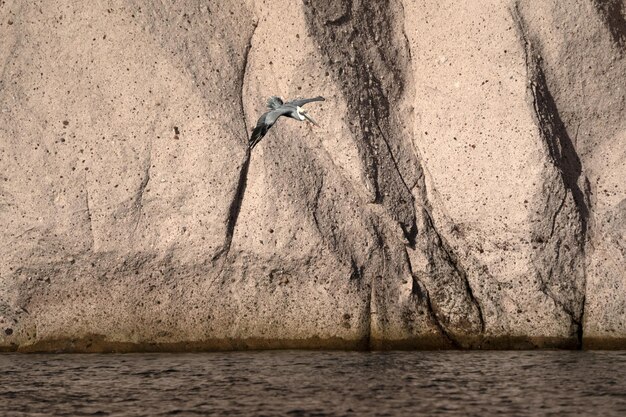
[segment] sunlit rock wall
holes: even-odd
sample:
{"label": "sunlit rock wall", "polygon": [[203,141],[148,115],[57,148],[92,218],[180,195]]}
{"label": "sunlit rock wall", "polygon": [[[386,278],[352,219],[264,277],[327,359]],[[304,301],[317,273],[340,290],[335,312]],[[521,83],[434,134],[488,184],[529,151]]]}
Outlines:
{"label": "sunlit rock wall", "polygon": [[[271,348],[440,348],[625,347],[626,340],[626,6],[622,0],[514,1],[389,0],[372,2],[323,0],[130,2],[0,1],[0,350],[124,351]],[[246,151],[248,137],[270,94],[290,98],[323,95],[327,101],[306,105],[321,128],[281,118],[251,154]]]}

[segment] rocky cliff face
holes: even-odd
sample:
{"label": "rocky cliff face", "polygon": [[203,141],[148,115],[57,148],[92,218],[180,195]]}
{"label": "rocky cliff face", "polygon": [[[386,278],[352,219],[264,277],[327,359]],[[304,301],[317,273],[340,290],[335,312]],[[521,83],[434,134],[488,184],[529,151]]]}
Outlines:
{"label": "rocky cliff face", "polygon": [[[62,0],[41,2],[0,1],[0,329],[0,349],[31,351],[181,350],[292,347],[392,348],[625,347],[626,341],[626,7],[622,0],[514,1],[453,2],[448,0],[320,1],[136,2],[109,1],[84,4]],[[321,129],[282,118],[247,158],[246,139],[270,94],[291,98],[321,95],[328,100],[308,106]]]}

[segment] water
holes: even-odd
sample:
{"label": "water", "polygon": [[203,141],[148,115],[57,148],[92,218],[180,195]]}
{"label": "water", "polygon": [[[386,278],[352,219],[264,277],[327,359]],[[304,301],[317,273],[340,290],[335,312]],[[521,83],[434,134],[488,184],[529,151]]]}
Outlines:
{"label": "water", "polygon": [[177,415],[357,416],[436,415],[547,415],[626,415],[626,352],[579,352],[557,351],[507,352],[345,352],[268,351],[252,352],[182,354],[34,355],[0,354],[0,415],[14,416],[85,415],[144,416]]}

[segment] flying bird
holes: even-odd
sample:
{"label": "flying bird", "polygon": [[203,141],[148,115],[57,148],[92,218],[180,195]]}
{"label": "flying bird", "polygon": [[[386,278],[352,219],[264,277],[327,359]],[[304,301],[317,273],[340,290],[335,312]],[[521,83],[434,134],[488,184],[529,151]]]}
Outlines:
{"label": "flying bird", "polygon": [[326,101],[323,97],[319,96],[314,98],[293,100],[285,103],[280,97],[272,96],[267,100],[267,106],[270,110],[262,115],[259,119],[249,141],[249,150],[253,149],[266,134],[280,116],[284,116],[292,118],[299,121],[307,120],[316,126],[320,126],[308,114],[302,107],[306,103],[318,101]]}

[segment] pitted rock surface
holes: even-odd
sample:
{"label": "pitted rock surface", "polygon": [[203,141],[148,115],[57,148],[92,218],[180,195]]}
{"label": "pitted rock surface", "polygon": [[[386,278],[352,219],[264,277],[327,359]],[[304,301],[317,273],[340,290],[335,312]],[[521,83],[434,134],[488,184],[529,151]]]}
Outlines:
{"label": "pitted rock surface", "polygon": [[[447,0],[236,1],[111,2],[86,4],[61,0],[42,2],[0,1],[0,282],[0,350],[43,351],[106,351],[280,348],[443,348],[626,347],[626,24],[626,7],[622,1],[570,0],[541,2],[502,0],[460,3]],[[287,98],[323,96],[327,99],[306,107],[322,127],[281,118],[251,153],[246,148],[250,132],[271,94]]]}

